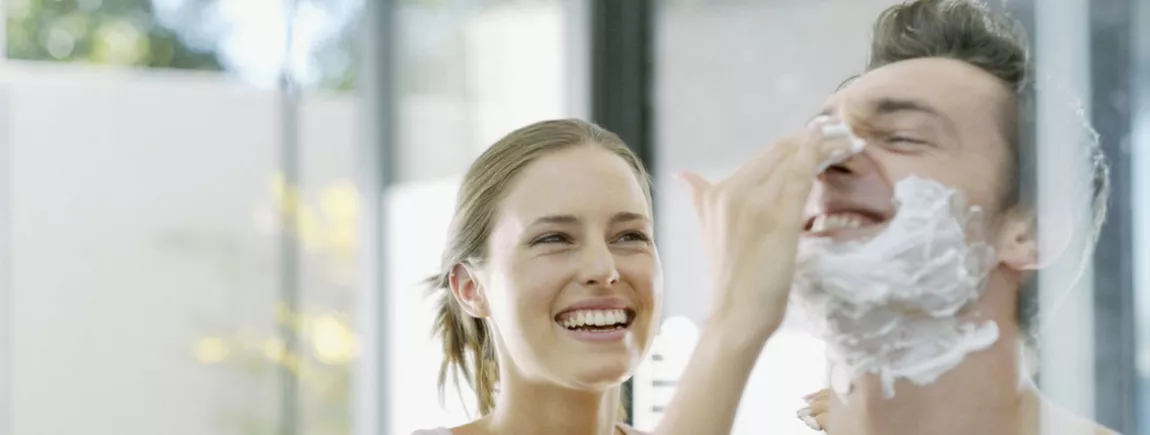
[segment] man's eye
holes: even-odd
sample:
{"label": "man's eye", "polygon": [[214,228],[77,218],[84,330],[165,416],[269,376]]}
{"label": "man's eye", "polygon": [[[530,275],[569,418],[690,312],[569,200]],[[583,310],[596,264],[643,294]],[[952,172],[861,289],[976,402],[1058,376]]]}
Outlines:
{"label": "man's eye", "polygon": [[925,142],[921,140],[913,138],[901,136],[894,136],[888,139],[891,143],[915,144],[925,144]]}
{"label": "man's eye", "polygon": [[931,145],[929,142],[915,137],[898,135],[886,137],[882,144],[894,151],[911,151],[920,150]]}

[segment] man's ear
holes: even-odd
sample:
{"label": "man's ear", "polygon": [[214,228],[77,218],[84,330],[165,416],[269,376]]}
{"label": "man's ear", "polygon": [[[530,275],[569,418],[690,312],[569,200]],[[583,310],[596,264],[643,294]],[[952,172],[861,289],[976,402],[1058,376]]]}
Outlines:
{"label": "man's ear", "polygon": [[473,317],[482,318],[488,316],[488,307],[483,287],[475,270],[462,262],[454,266],[449,275],[449,283],[452,294],[464,312]]}
{"label": "man's ear", "polygon": [[998,256],[1001,261],[1012,269],[1022,271],[1033,271],[1045,268],[1061,257],[1071,243],[1074,230],[1074,218],[1067,205],[1047,207],[1043,212],[1037,215],[1032,211],[1016,208],[1008,213],[999,235]]}

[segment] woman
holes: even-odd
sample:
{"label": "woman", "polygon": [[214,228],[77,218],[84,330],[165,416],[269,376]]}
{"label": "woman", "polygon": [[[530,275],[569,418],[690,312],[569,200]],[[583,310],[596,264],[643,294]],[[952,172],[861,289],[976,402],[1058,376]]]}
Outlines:
{"label": "woman", "polygon": [[[475,390],[481,418],[457,428],[416,432],[439,435],[544,434],[636,434],[622,423],[620,389],[649,351],[659,318],[663,293],[661,267],[655,246],[649,175],[639,160],[616,135],[578,119],[534,123],[507,135],[482,154],[464,177],[440,272],[431,279],[441,305],[435,331],[442,337],[446,358],[441,368],[440,389],[449,374],[463,377]],[[702,228],[713,280],[711,309],[697,347],[655,434],[729,434],[747,378],[765,342],[781,322],[787,302],[803,205],[820,163],[833,152],[844,152],[850,144],[822,139],[818,128],[806,129],[778,141],[724,181],[713,185],[693,173],[680,176],[692,195]]]}

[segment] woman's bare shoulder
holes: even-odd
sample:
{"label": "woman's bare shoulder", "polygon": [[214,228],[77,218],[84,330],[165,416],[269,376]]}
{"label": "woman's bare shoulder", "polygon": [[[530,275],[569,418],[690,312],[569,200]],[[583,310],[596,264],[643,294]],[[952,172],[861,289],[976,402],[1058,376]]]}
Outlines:
{"label": "woman's bare shoulder", "polygon": [[1094,435],[1121,435],[1121,434],[1108,428],[1095,424],[1095,431]]}

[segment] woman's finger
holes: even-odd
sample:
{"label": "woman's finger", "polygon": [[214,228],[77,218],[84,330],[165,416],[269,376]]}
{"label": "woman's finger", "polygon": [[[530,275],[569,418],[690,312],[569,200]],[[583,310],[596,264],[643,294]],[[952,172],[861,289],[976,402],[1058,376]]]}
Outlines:
{"label": "woman's finger", "polygon": [[[745,177],[748,183],[755,185],[764,184],[784,168],[798,169],[802,177],[812,177],[817,174],[823,162],[829,159],[832,152],[841,154],[850,148],[849,140],[840,133],[828,133],[827,127],[842,127],[841,122],[836,118],[828,116],[821,116],[810,122],[805,129],[779,140],[766,152],[761,153],[749,161],[740,177]],[[811,163],[804,164],[799,168],[794,168],[791,158],[802,158],[803,151],[817,151],[816,159]]]}
{"label": "woman's finger", "polygon": [[800,131],[779,140],[771,147],[773,152],[763,153],[749,161],[734,182],[740,186],[749,189],[761,186],[780,173],[785,171],[803,151],[818,142],[818,132]]}
{"label": "woman's finger", "polygon": [[711,185],[704,177],[692,172],[679,173],[677,177],[684,186],[689,190],[693,205],[702,218],[701,214],[704,209],[703,199],[705,194]]}
{"label": "woman's finger", "polygon": [[796,238],[801,229],[803,210],[817,176],[817,168],[821,161],[836,153],[847,152],[850,146],[849,142],[838,140],[824,140],[817,143],[805,145],[796,151],[791,158],[784,160],[779,168],[759,185],[749,196],[763,202],[762,207],[773,210],[772,217],[779,225],[794,229]]}
{"label": "woman's finger", "polygon": [[774,167],[778,162],[786,160],[787,156],[792,155],[796,147],[790,142],[780,141],[772,144],[769,148],[758,153],[740,167],[726,179],[722,182],[722,186],[727,189],[736,190],[744,190],[752,188],[757,184],[758,180],[756,175],[764,171],[763,166]]}

